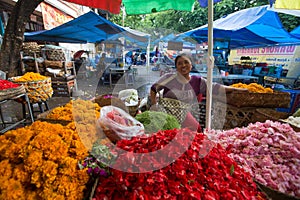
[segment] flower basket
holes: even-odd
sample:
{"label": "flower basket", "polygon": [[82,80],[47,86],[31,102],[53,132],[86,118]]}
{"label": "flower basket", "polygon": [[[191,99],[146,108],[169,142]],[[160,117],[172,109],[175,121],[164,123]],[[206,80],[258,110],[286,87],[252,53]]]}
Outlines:
{"label": "flower basket", "polygon": [[285,119],[291,114],[289,113],[276,111],[275,109],[269,108],[257,108],[256,111],[252,117],[252,122],[265,122],[266,120],[279,121],[281,119]]}
{"label": "flower basket", "polygon": [[18,86],[20,87],[6,89],[4,90],[0,90],[0,101],[7,99],[9,99],[15,97],[19,95],[27,93],[26,92],[25,87],[22,85]]}
{"label": "flower basket", "polygon": [[[247,125],[253,121],[252,117],[256,111],[256,107],[246,107],[240,108],[230,105],[226,104],[222,102],[216,101],[214,104],[212,111],[212,124],[214,124],[215,128],[216,129],[220,129],[225,130],[232,129],[236,127],[242,127],[249,126]],[[218,117],[222,115],[222,118]]]}
{"label": "flower basket", "polygon": [[127,109],[124,102],[120,99],[119,98],[114,96],[111,94],[105,94],[103,95],[97,96],[94,100],[94,102],[98,104],[101,107],[112,105],[116,107],[118,107],[124,110],[126,110]]}
{"label": "flower basket", "polygon": [[19,82],[16,80],[20,77],[13,77],[9,79],[11,81],[18,84],[22,84],[24,86],[29,98],[30,102],[33,103],[43,102],[52,97],[53,91],[51,84],[51,78],[49,77],[43,80],[33,81]]}
{"label": "flower basket", "polygon": [[[226,94],[226,103],[233,106],[240,107],[250,107],[271,108],[289,108],[290,104],[290,93],[286,92],[280,92],[276,91],[273,93],[257,93],[247,92],[233,91],[231,92]],[[224,101],[224,99],[220,97],[219,101]]]}

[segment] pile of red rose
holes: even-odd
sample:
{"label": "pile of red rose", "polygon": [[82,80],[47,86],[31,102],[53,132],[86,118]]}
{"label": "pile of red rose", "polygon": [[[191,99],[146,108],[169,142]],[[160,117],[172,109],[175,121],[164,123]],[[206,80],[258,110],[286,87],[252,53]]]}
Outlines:
{"label": "pile of red rose", "polygon": [[0,79],[0,90],[11,89],[12,88],[16,88],[20,86],[20,85],[13,83],[9,81]]}
{"label": "pile of red rose", "polygon": [[[235,160],[259,182],[274,189],[284,193],[298,197],[300,197],[300,133],[293,130],[288,124],[268,120],[264,123],[259,122],[252,124],[245,128],[237,128],[217,133],[216,140],[226,149],[231,152],[229,156]],[[216,134],[216,131],[211,131],[212,136]]]}
{"label": "pile of red rose", "polygon": [[[212,199],[216,200],[237,199],[264,199],[264,195],[258,190],[249,173],[245,172],[235,161],[227,156],[227,152],[219,144],[211,142],[204,134],[191,131],[187,129],[174,129],[172,130],[160,131],[154,134],[149,137],[143,136],[134,137],[130,140],[120,140],[117,144],[114,150],[117,154],[118,158],[111,169],[111,176],[104,178],[100,178],[99,183],[95,191],[94,196],[94,200],[107,199],[192,199]],[[171,163],[160,169],[151,170],[162,163],[171,161]],[[157,152],[159,156],[148,156],[148,154]]]}

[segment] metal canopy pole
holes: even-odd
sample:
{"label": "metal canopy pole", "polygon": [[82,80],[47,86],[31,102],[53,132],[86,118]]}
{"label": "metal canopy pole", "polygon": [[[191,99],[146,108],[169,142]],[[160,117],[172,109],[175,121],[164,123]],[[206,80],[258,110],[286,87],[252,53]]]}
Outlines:
{"label": "metal canopy pole", "polygon": [[211,118],[212,98],[212,87],[213,69],[214,65],[213,52],[213,0],[208,0],[208,57],[209,61],[206,63],[208,64],[207,71],[207,85],[206,104],[206,127],[207,129],[211,129]]}

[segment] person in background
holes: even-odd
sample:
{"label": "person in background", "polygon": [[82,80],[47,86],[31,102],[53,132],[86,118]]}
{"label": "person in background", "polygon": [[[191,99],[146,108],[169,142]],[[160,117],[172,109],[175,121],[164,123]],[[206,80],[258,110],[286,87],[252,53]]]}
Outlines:
{"label": "person in background", "polygon": [[[169,73],[165,74],[156,82],[152,85],[150,90],[150,94],[151,108],[153,105],[153,110],[156,110],[157,100],[157,93],[163,90],[162,97],[166,98],[170,98],[179,100],[185,103],[192,104],[201,101],[201,97],[206,95],[207,82],[206,79],[198,75],[191,76],[190,72],[192,68],[192,62],[190,56],[187,54],[179,54],[175,59],[176,73]],[[186,127],[200,132],[203,131],[198,122],[193,116],[192,114],[188,112],[185,119],[182,124],[182,127]],[[246,91],[243,89],[235,88],[216,83],[213,83],[213,87],[212,94],[220,94],[231,91],[236,90],[241,90]]]}
{"label": "person in background", "polygon": [[97,65],[99,61],[101,56],[100,55],[98,52],[95,56],[95,64]]}
{"label": "person in background", "polygon": [[105,70],[106,68],[106,64],[105,60],[106,58],[106,54],[104,53],[102,53],[101,58],[100,56],[99,62],[98,62],[96,67],[98,72],[98,75],[101,76]]}

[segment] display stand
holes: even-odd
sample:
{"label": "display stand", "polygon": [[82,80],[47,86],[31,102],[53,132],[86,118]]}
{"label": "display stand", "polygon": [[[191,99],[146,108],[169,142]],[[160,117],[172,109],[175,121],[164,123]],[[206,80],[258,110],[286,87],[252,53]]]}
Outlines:
{"label": "display stand", "polygon": [[77,82],[76,78],[77,76],[74,63],[73,61],[65,62],[67,61],[63,61],[64,71],[65,76],[63,77],[51,77],[52,81],[52,85],[54,92],[53,96],[71,96],[73,90],[76,91],[78,90]]}
{"label": "display stand", "polygon": [[[0,115],[2,122],[2,127],[3,125],[4,129],[0,130],[0,134],[3,134],[9,130],[13,129],[14,128],[20,124],[25,123],[28,117],[30,118],[32,124],[34,122],[34,118],[30,102],[28,97],[26,93],[23,94],[20,94],[14,97],[13,97],[0,101]],[[5,123],[4,120],[3,114],[2,112],[1,105],[12,100],[16,100],[20,98],[24,98],[25,99],[25,103],[22,103],[23,115],[23,119],[20,120],[11,124],[12,123]],[[28,112],[29,116],[26,116],[26,109],[25,105],[27,105]],[[10,124],[8,127],[7,124]]]}

